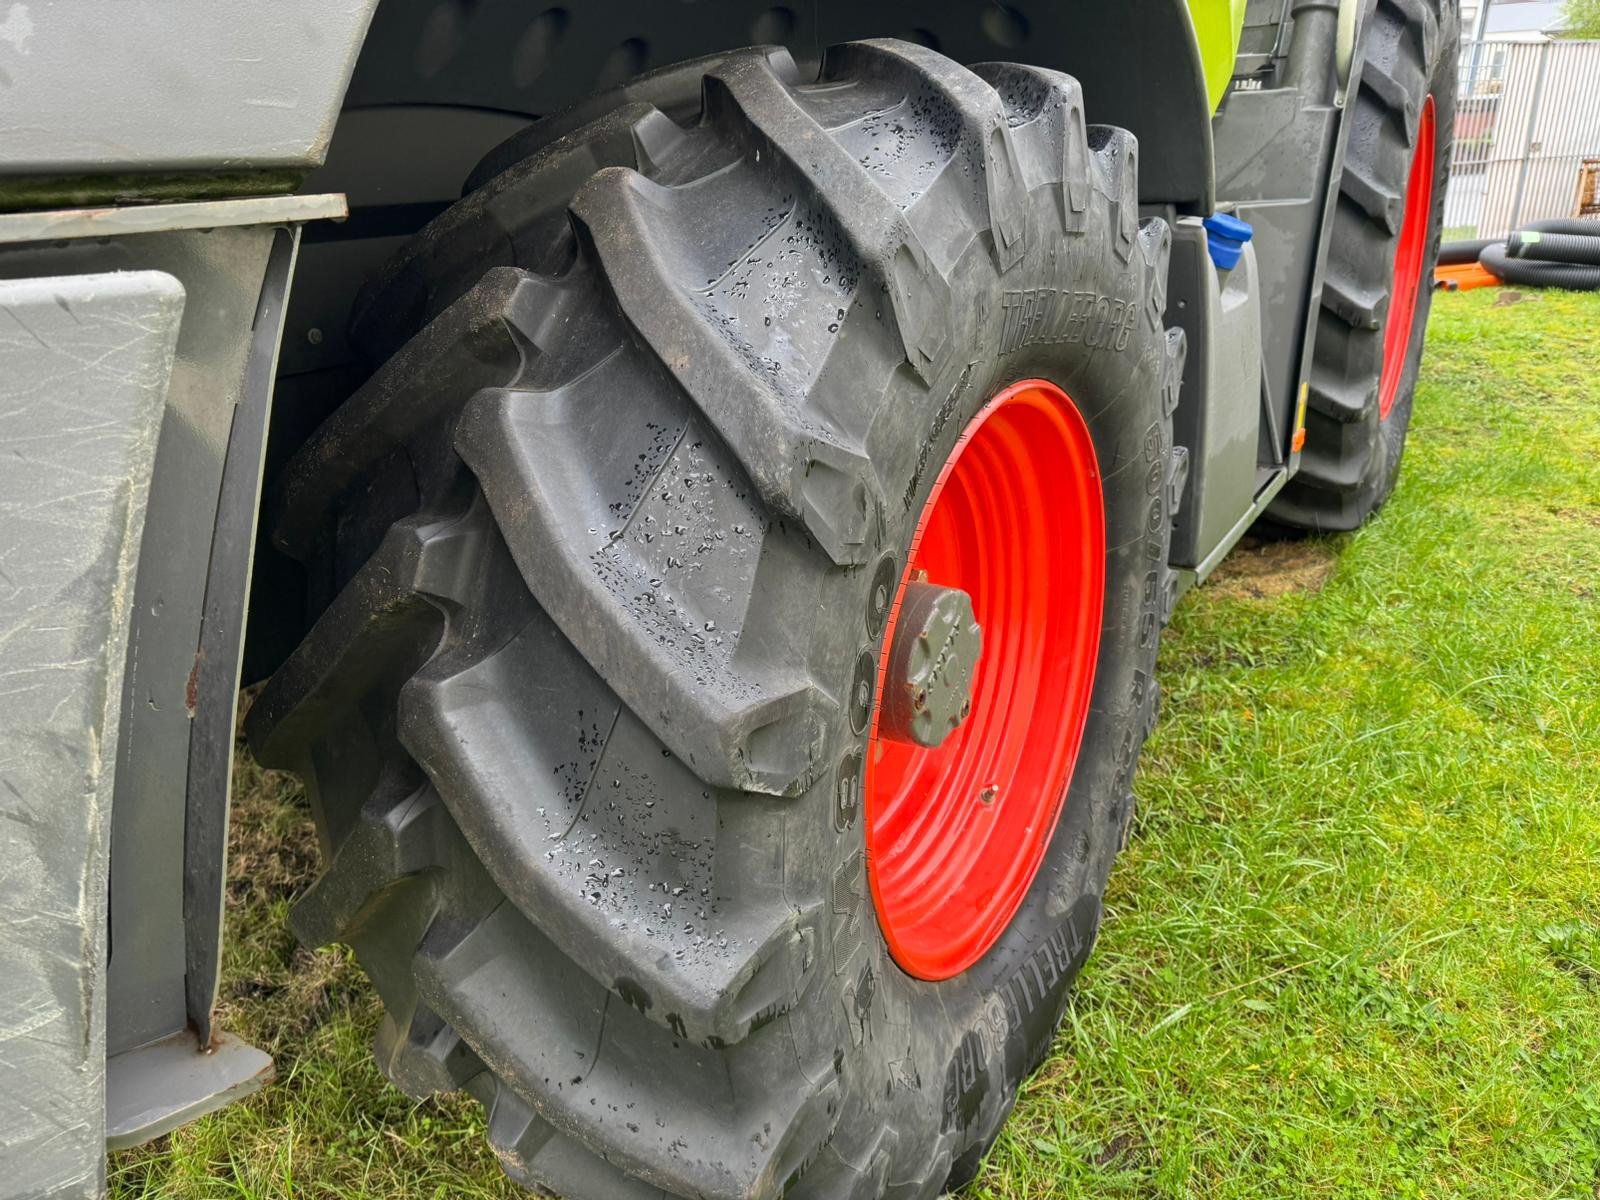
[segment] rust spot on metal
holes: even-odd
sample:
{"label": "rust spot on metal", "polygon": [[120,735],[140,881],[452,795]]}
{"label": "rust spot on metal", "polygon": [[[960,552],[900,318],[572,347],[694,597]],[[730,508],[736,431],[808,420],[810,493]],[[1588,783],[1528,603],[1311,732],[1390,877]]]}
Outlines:
{"label": "rust spot on metal", "polygon": [[216,1022],[216,1011],[213,1009],[209,1016],[207,1024],[210,1031],[209,1037],[202,1042],[199,1024],[192,1015],[186,1021],[187,1030],[194,1037],[198,1054],[207,1056],[215,1054],[223,1045],[225,1035]]}

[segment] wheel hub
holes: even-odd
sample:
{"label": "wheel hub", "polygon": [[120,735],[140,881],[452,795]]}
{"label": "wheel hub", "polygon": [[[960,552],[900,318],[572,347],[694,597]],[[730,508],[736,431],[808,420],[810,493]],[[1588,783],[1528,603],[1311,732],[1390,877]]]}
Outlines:
{"label": "wheel hub", "polygon": [[975,617],[970,596],[964,591],[927,582],[925,577],[907,582],[896,623],[881,700],[878,736],[927,748],[938,748],[971,713],[971,688],[982,647],[982,631]]}

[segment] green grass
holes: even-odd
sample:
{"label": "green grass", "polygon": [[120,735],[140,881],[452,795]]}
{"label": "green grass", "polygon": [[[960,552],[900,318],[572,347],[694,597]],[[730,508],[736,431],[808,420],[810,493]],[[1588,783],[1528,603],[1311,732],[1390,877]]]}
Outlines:
{"label": "green grass", "polygon": [[[1395,499],[1363,533],[1242,555],[1221,580],[1184,600],[1163,645],[1164,714],[1140,771],[1137,835],[1114,873],[1105,928],[1051,1057],[1029,1084],[970,1200],[1046,1197],[1595,1197],[1600,1160],[1600,345],[1600,298],[1546,292],[1505,308],[1489,290],[1438,297],[1405,470]],[[315,854],[287,784],[244,765],[225,973],[226,1025],[274,1052],[282,1078],[263,1094],[112,1162],[113,1194],[122,1197],[515,1197],[477,1136],[477,1111],[459,1100],[415,1105],[384,1086],[366,1051],[378,1006],[343,954],[297,950],[282,919]]]}

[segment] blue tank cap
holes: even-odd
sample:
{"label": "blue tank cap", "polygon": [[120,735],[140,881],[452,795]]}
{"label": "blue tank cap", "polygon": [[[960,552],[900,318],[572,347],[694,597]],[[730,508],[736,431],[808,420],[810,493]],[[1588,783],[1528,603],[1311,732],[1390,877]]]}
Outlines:
{"label": "blue tank cap", "polygon": [[1230,270],[1237,265],[1245,244],[1253,238],[1253,227],[1247,222],[1223,213],[1216,213],[1202,221],[1208,236],[1208,250],[1214,264],[1219,270]]}

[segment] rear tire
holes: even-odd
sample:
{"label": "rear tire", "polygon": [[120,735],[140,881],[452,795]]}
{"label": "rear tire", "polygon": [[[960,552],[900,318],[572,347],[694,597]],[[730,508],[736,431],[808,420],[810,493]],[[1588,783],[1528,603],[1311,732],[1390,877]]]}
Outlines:
{"label": "rear tire", "polygon": [[[1183,337],[1162,327],[1170,232],[1138,217],[1134,138],[1084,121],[1078,84],[1057,73],[998,64],[966,70],[920,47],[885,41],[836,47],[811,88],[782,51],[748,50],[658,74],[585,123],[565,120],[429,227],[367,291],[354,330],[385,362],[287,466],[271,509],[275,541],[305,565],[326,610],[253,706],[248,727],[259,760],[300,773],[322,832],[327,868],[292,918],[305,942],[352,944],[388,1012],[377,1050],[387,1076],[413,1096],[465,1087],[489,1108],[489,1139],[515,1179],[576,1200],[657,1197],[925,1198],[971,1176],[1050,1040],[1099,925],[1105,878],[1131,818],[1133,767],[1156,714],[1155,645],[1171,602],[1172,434]],[[874,917],[860,814],[866,723],[849,702],[883,636],[882,578],[897,579],[938,468],[988,397],[1025,378],[1049,380],[1077,401],[1101,468],[1107,544],[1103,619],[1083,744],[1042,866],[1007,929],[972,968],[936,984],[912,978],[893,963]]]}
{"label": "rear tire", "polygon": [[[1447,0],[1380,0],[1362,30],[1363,65],[1358,85],[1349,92],[1349,135],[1336,201],[1308,387],[1305,443],[1298,470],[1267,511],[1270,522],[1316,532],[1354,530],[1385,502],[1395,486],[1406,439],[1432,295],[1431,282],[1438,253],[1454,120],[1459,31],[1457,6]],[[1430,132],[1432,158],[1419,265],[1403,261],[1412,167]],[[1397,346],[1388,370],[1385,344]],[[1414,304],[1405,295],[1414,287]]]}

